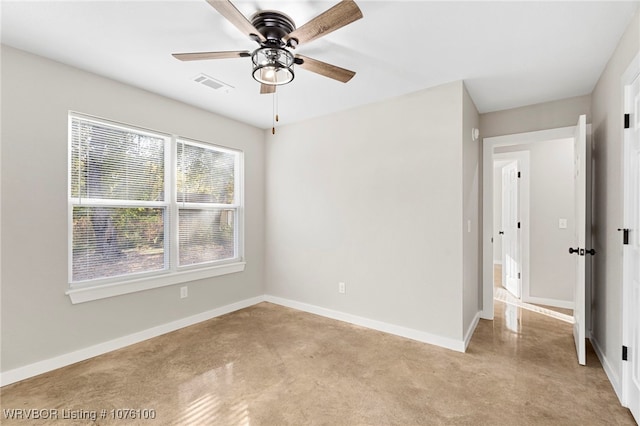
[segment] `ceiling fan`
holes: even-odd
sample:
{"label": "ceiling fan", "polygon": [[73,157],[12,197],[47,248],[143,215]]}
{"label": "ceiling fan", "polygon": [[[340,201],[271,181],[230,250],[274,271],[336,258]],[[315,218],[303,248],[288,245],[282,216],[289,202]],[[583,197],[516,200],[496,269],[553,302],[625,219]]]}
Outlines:
{"label": "ceiling fan", "polygon": [[185,61],[251,57],[253,67],[252,77],[261,84],[260,94],[274,93],[277,85],[283,85],[292,81],[294,77],[293,68],[294,64],[306,70],[346,83],[354,76],[355,72],[298,54],[293,55],[289,49],[295,49],[299,44],[308,43],[357,20],[363,17],[361,10],[353,0],[343,0],[297,29],[293,20],[282,12],[269,10],[255,12],[250,21],[228,0],[205,0],[217,11],[242,32],[258,43],[259,47],[253,51],[233,51],[178,53],[172,54],[175,58]]}

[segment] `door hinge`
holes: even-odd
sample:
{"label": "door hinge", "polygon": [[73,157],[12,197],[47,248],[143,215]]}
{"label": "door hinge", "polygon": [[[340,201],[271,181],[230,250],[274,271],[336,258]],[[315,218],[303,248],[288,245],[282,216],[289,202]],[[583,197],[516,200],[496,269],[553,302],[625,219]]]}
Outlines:
{"label": "door hinge", "polygon": [[521,279],[521,274],[522,273],[518,272],[518,279]]}
{"label": "door hinge", "polygon": [[624,245],[628,245],[629,243],[629,232],[630,230],[626,228],[618,228],[618,231],[622,231],[623,233],[623,243]]}
{"label": "door hinge", "polygon": [[519,178],[521,178],[521,173],[519,170],[517,176]]}
{"label": "door hinge", "polygon": [[624,114],[624,128],[626,129],[630,128],[630,114]]}
{"label": "door hinge", "polygon": [[517,224],[517,228],[520,229],[521,228],[521,224],[519,221]]}
{"label": "door hinge", "polygon": [[623,361],[627,361],[628,359],[628,350],[627,346],[622,345],[622,359]]}

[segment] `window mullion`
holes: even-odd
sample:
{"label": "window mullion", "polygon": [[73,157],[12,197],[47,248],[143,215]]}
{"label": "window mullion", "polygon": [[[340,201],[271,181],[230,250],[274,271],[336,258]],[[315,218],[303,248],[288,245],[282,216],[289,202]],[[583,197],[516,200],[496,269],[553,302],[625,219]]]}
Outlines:
{"label": "window mullion", "polygon": [[169,224],[168,229],[170,238],[164,243],[169,252],[169,269],[173,272],[177,271],[178,261],[178,219],[177,192],[177,173],[178,167],[177,163],[178,159],[177,152],[177,140],[176,136],[172,136],[168,142],[168,148],[166,152],[165,169],[166,182],[165,189],[165,196],[169,202]]}
{"label": "window mullion", "polygon": [[239,153],[235,158],[234,169],[234,204],[238,206],[235,210],[234,215],[234,221],[235,225],[234,234],[234,257],[238,258],[243,257],[244,249],[244,168],[243,154]]}
{"label": "window mullion", "polygon": [[106,199],[86,198],[71,198],[70,200],[73,205],[79,207],[97,207],[101,206],[110,207],[165,207],[169,204],[165,201],[155,201],[133,200]]}
{"label": "window mullion", "polygon": [[236,204],[225,204],[203,203],[183,202],[178,206],[182,209],[198,209],[205,210],[212,209],[231,210],[239,208],[240,206]]}

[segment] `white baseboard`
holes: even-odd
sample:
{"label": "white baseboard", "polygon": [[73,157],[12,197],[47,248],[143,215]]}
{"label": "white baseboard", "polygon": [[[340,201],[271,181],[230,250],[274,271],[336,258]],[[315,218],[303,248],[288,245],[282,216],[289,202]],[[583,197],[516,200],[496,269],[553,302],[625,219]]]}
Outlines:
{"label": "white baseboard", "polygon": [[[265,301],[306,312],[333,319],[380,331],[395,335],[461,352],[464,352],[466,347],[465,341],[448,338],[417,330],[350,314],[300,302],[269,295],[265,295]],[[477,324],[477,318],[474,323]]]}
{"label": "white baseboard", "polygon": [[596,339],[592,337],[590,341],[595,352],[598,357],[609,380],[619,400],[622,405],[622,390],[620,378],[615,373],[609,361],[605,355],[599,344]]}
{"label": "white baseboard", "polygon": [[464,341],[464,349],[465,353],[467,349],[474,332],[478,324],[482,314],[482,311],[478,311],[470,325],[465,334]]}
{"label": "white baseboard", "polygon": [[527,303],[534,304],[543,305],[561,308],[568,309],[573,309],[574,305],[573,301],[568,301],[556,299],[545,298],[529,296],[523,296],[522,301]]}
{"label": "white baseboard", "polygon": [[494,316],[492,312],[484,311],[484,309],[481,313],[480,317],[481,319],[490,320],[494,320]]}
{"label": "white baseboard", "polygon": [[266,301],[276,304],[384,332],[395,335],[461,352],[465,352],[468,345],[481,316],[481,312],[477,313],[465,334],[464,340],[457,340],[413,329],[341,312],[304,303],[269,295],[247,299],[184,318],[81,349],[0,373],[0,386],[4,386],[113,351],[137,343],[232,312]]}
{"label": "white baseboard", "polygon": [[48,359],[0,373],[0,387],[19,381],[69,365],[152,338],[232,312],[251,306],[264,301],[264,296],[259,296],[247,299],[174,321],[101,343],[85,348]]}

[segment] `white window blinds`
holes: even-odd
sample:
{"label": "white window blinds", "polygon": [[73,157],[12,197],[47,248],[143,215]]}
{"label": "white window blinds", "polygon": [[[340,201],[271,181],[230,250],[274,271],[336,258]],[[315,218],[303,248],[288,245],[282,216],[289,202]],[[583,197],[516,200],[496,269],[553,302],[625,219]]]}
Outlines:
{"label": "white window blinds", "polygon": [[71,196],[80,199],[130,200],[145,201],[162,201],[164,197],[164,139],[132,131],[74,118],[72,122],[72,155]]}
{"label": "white window blinds", "polygon": [[238,207],[236,200],[236,174],[239,158],[239,153],[196,144],[185,140],[179,140],[177,146],[177,187],[179,246],[179,265],[183,266],[237,258],[237,231],[235,226]]}
{"label": "white window blinds", "polygon": [[241,260],[240,237],[240,189],[241,152],[178,138],[75,114],[70,114],[69,196],[70,204],[70,284],[90,285],[132,279],[139,276],[178,272],[183,268],[194,269]]}
{"label": "white window blinds", "polygon": [[168,265],[165,253],[167,249],[164,238],[168,212],[165,200],[165,138],[84,119],[73,117],[71,121],[70,195],[72,204],[72,263],[71,268],[72,282],[76,282],[167,269]]}

